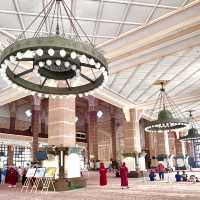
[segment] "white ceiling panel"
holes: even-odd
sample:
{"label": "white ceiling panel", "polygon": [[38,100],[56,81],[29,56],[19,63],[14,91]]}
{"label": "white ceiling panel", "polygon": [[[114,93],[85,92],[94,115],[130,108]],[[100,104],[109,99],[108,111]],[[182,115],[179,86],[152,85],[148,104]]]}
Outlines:
{"label": "white ceiling panel", "polygon": [[116,34],[117,29],[119,24],[111,23],[109,23],[101,22],[99,26],[99,28],[98,35],[103,36],[115,36]]}
{"label": "white ceiling panel", "polygon": [[[31,0],[27,2],[27,0],[17,0],[18,2],[20,11],[29,13],[33,13],[32,12],[37,14],[39,12],[37,11],[41,11],[43,8],[42,0]],[[12,0],[8,0],[10,1]]]}
{"label": "white ceiling panel", "polygon": [[[0,23],[0,28],[16,29],[19,29],[20,31],[21,28],[17,15],[12,14],[0,13],[0,20],[1,18]],[[6,20],[7,19],[8,19],[10,20]],[[9,21],[9,23],[7,22]]]}
{"label": "white ceiling panel", "polygon": [[[117,21],[121,21],[121,19],[122,19],[125,7],[125,4],[111,3],[105,2],[103,6],[102,17],[100,17],[104,20],[110,20]],[[115,13],[111,12],[114,10]]]}
{"label": "white ceiling panel", "polygon": [[146,20],[148,16],[152,9],[152,7],[139,6],[133,5],[132,5],[127,16],[127,21],[139,23],[145,23]]}
{"label": "white ceiling panel", "polygon": [[99,1],[83,0],[85,1],[81,0],[76,0],[76,7],[75,11],[76,11],[75,13],[76,17],[81,18],[94,18],[94,20],[97,16],[97,14],[99,3]]}

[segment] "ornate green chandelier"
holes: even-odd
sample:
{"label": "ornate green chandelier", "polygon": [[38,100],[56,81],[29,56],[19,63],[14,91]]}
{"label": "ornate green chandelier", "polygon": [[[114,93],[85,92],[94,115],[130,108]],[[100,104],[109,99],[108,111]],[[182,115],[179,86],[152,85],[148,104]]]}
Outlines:
{"label": "ornate green chandelier", "polygon": [[[103,87],[108,77],[108,67],[107,62],[103,55],[96,49],[76,19],[64,0],[51,0],[18,38],[13,43],[3,50],[0,58],[1,76],[10,84],[15,88],[22,88],[25,92],[40,96],[49,97],[50,94],[53,98],[59,95],[60,97],[72,95],[77,95],[81,96],[90,94],[95,90]],[[69,20],[71,28],[71,35],[65,35],[67,22],[64,22],[64,18]],[[29,29],[33,27],[37,25],[36,31],[31,37],[27,37]],[[82,41],[83,36],[88,41]],[[44,32],[47,26],[48,32]]]}
{"label": "ornate green chandelier", "polygon": [[158,98],[150,115],[153,117],[156,115],[157,115],[157,119],[153,121],[147,123],[145,127],[145,131],[150,132],[162,132],[166,130],[173,130],[182,129],[186,127],[188,123],[187,122],[186,118],[184,116],[178,108],[173,101],[167,94],[164,87],[164,82],[162,81],[160,82],[161,86],[161,87]]}
{"label": "ornate green chandelier", "polygon": [[190,127],[192,127],[188,130],[188,134],[185,136],[179,138],[180,141],[191,141],[195,140],[200,139],[200,134],[198,133],[198,129],[196,128],[199,128],[198,124],[193,117],[192,112],[192,110],[190,110],[189,113],[189,119]]}

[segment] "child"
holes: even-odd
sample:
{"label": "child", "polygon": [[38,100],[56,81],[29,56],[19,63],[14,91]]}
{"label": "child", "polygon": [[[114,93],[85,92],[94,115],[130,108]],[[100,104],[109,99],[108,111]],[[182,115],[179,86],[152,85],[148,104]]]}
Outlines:
{"label": "child", "polygon": [[181,182],[181,180],[182,176],[180,174],[178,170],[175,176],[176,182]]}

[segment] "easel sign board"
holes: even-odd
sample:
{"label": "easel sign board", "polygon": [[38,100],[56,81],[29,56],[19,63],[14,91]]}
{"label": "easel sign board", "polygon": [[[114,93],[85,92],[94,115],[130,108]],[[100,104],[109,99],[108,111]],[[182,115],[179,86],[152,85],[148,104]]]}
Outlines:
{"label": "easel sign board", "polygon": [[35,173],[34,177],[39,178],[41,178],[45,176],[46,168],[37,168]]}
{"label": "easel sign board", "polygon": [[47,168],[45,175],[45,177],[49,178],[53,178],[54,177],[56,172],[56,168],[54,167],[51,167]]}
{"label": "easel sign board", "polygon": [[29,168],[26,175],[27,178],[32,177],[34,177],[36,170],[36,168]]}

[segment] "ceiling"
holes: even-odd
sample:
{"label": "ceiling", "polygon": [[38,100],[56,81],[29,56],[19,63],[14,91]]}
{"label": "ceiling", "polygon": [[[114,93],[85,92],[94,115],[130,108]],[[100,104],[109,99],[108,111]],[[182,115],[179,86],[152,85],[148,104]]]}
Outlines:
{"label": "ceiling", "polygon": [[[106,41],[117,37],[121,34],[145,25],[154,20],[166,14],[186,5],[192,1],[186,0],[140,0],[136,1],[130,0],[65,0],[67,4],[71,9],[75,17],[81,25],[86,33],[95,44],[99,44]],[[0,19],[7,19],[10,21],[4,20],[0,20],[0,30],[6,31],[9,35],[15,37],[21,33],[32,21],[50,0],[33,0],[29,1],[25,0],[10,0],[6,1],[0,1]],[[69,22],[66,15],[64,21],[66,28],[66,32],[70,34],[70,29]],[[28,32],[32,35],[36,27],[33,26]],[[48,27],[47,30],[43,30],[48,32]]]}
{"label": "ceiling", "polygon": [[[192,108],[198,110],[196,116],[200,114],[200,27],[200,1],[182,0],[139,0],[135,1],[129,0],[66,0],[76,18],[92,41],[96,44],[99,49],[103,51],[109,62],[110,77],[106,87],[99,93],[95,95],[100,98],[123,108],[132,107],[144,108],[146,113],[153,106],[159,86],[154,85],[155,81],[160,80],[169,80],[166,89],[170,96],[185,110]],[[12,40],[18,36],[33,19],[48,1],[42,0],[9,0],[0,2],[0,48],[2,49]],[[11,89],[0,79],[0,87],[2,96],[0,103],[1,104],[27,95]],[[66,32],[70,34],[70,28],[66,18]],[[30,35],[35,31],[34,27],[29,33]],[[48,31],[48,27],[43,31]]]}

